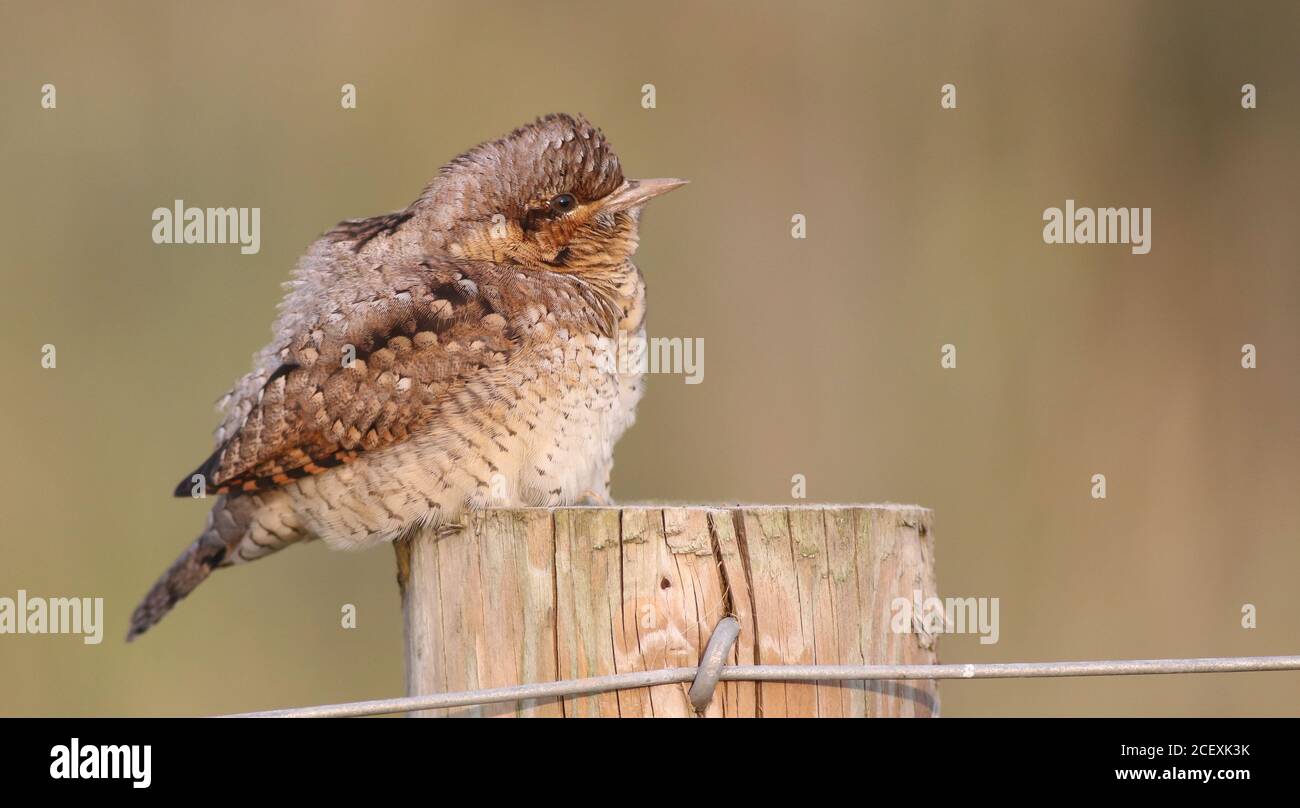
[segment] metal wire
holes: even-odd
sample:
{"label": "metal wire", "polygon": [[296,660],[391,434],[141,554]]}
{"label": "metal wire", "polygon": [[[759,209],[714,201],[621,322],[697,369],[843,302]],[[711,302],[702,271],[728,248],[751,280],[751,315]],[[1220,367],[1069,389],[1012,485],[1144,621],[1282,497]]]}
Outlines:
{"label": "metal wire", "polygon": [[[914,665],[747,665],[723,666],[719,674],[720,681],[917,680],[1025,678],[1300,670],[1300,656],[1259,656],[1180,659],[1149,659],[1063,662]],[[223,717],[262,717],[303,718],[354,717],[518,701],[523,702],[572,696],[581,696],[650,686],[694,682],[702,668],[684,667],[491,689],[235,714]]]}
{"label": "metal wire", "polygon": [[739,621],[733,616],[727,616],[719,622],[709,640],[704,651],[695,677],[688,691],[688,697],[697,712],[703,712],[711,701],[725,665],[726,660],[739,635],[741,629]]}

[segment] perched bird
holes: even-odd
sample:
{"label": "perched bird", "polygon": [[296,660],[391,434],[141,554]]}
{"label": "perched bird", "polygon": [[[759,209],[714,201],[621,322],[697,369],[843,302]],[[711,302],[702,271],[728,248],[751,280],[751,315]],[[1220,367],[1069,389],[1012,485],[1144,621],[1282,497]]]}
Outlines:
{"label": "perched bird", "polygon": [[223,400],[213,454],[174,491],[177,496],[216,495],[206,528],[158,580],[132,615],[128,641],[153,625],[215,569],[261,558],[293,543],[319,538],[338,548],[360,548],[401,538],[418,528],[454,526],[467,509],[515,505],[552,506],[608,497],[614,443],[633,422],[643,380],[616,361],[619,341],[644,336],[645,284],[631,258],[637,247],[639,217],[647,200],[685,184],[679,179],[627,180],[603,134],[582,117],[556,113],[471,149],[442,168],[416,201],[399,213],[343,222],[312,244],[287,285],[270,344],[254,356],[254,367]]}

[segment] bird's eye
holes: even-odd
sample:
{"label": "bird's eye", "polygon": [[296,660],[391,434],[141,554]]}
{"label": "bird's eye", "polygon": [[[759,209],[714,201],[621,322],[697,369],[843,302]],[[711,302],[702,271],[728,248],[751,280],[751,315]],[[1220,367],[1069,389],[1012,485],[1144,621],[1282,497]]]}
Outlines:
{"label": "bird's eye", "polygon": [[577,205],[577,200],[573,195],[565,193],[554,196],[548,203],[552,211],[561,214],[567,213],[573,210]]}

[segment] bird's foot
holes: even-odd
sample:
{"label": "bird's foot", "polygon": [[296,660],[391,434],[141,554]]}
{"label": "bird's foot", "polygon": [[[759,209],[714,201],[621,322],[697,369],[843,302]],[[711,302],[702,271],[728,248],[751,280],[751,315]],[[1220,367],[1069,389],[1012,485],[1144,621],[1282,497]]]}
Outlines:
{"label": "bird's foot", "polygon": [[403,543],[408,544],[417,536],[423,534],[432,534],[435,541],[454,535],[464,530],[468,523],[462,520],[453,522],[440,523],[432,525],[425,523],[416,522],[408,525],[404,531],[394,539],[394,543]]}
{"label": "bird's foot", "polygon": [[435,528],[435,535],[437,539],[442,539],[454,535],[463,531],[467,526],[466,521],[457,521],[440,524]]}

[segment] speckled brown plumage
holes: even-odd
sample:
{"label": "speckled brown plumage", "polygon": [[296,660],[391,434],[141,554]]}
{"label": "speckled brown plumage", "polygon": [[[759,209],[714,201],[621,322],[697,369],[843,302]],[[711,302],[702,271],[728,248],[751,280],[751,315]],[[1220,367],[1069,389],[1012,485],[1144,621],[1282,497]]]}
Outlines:
{"label": "speckled brown plumage", "polygon": [[[438,421],[450,391],[481,374],[512,361],[527,344],[525,336],[506,316],[538,303],[565,329],[611,335],[613,310],[599,293],[572,277],[542,279],[484,262],[452,260],[429,256],[414,265],[377,266],[371,271],[384,276],[382,289],[343,304],[305,324],[280,353],[280,363],[253,395],[231,405],[241,418],[222,429],[230,435],[198,470],[214,493],[268,489],[357,458],[360,452],[385,448]],[[190,496],[192,474],[181,481],[175,494]]]}
{"label": "speckled brown plumage", "polygon": [[394,214],[343,222],[316,242],[300,262],[280,308],[272,342],[254,358],[254,368],[224,397],[214,453],[176,487],[176,496],[190,496],[197,478],[216,499],[207,528],[155,585],[133,615],[129,639],[146,630],[217,567],[257,558],[298,541],[322,538],[336,547],[360,547],[398,537],[415,527],[453,523],[465,509],[490,505],[566,504],[589,494],[606,497],[614,443],[632,421],[642,385],[639,375],[617,372],[617,338],[644,333],[644,282],[630,259],[636,247],[640,212],[648,199],[682,184],[678,180],[625,181],[616,156],[600,132],[578,116],[553,115],[471,150],[446,165],[412,205]]}

